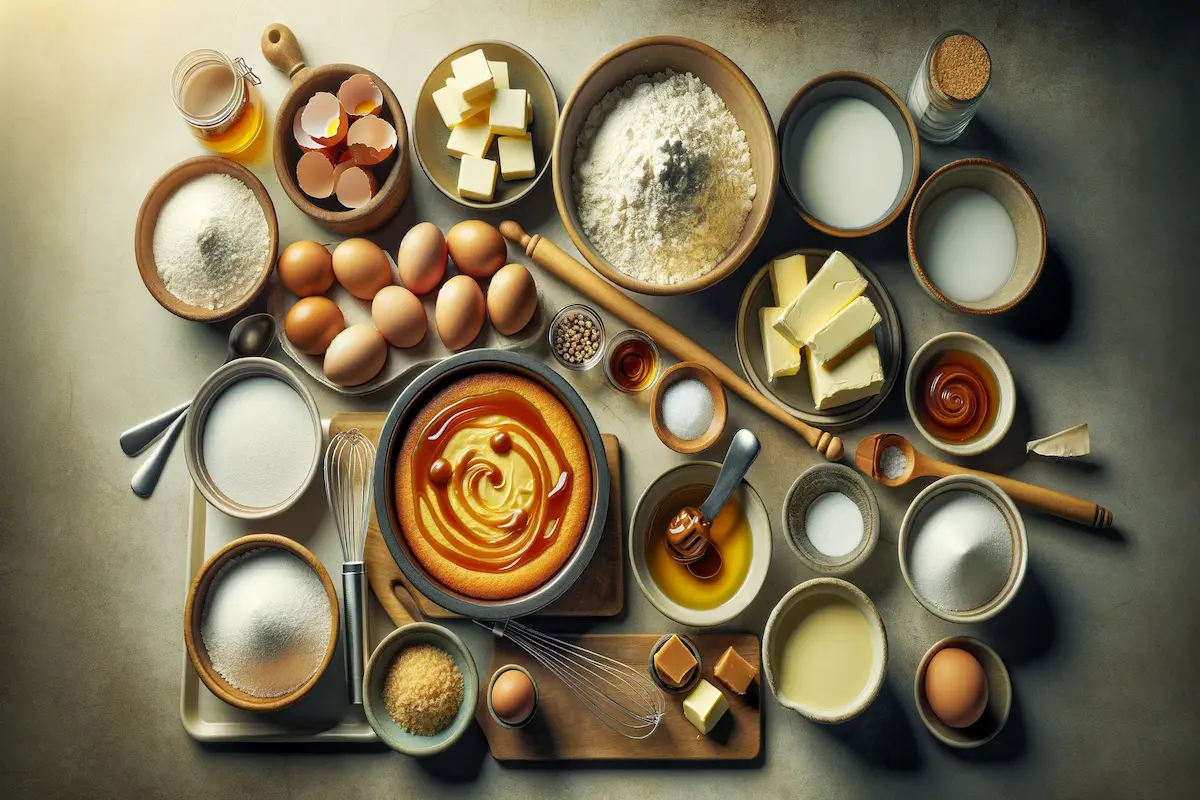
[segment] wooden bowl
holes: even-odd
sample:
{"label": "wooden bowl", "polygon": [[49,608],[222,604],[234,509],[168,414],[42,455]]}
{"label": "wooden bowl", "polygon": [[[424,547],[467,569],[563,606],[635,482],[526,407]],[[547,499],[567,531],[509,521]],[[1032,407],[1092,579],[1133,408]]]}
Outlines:
{"label": "wooden bowl", "polygon": [[[914,682],[914,697],[918,713],[926,727],[935,738],[950,747],[964,749],[979,747],[993,739],[1003,727],[1011,711],[1013,690],[1010,676],[1004,663],[996,651],[978,639],[967,636],[952,636],[937,642],[926,652],[917,669]],[[977,659],[985,673],[988,687],[987,705],[981,718],[967,728],[952,728],[941,721],[930,707],[925,690],[925,679],[930,661],[941,650],[948,647],[959,648],[969,653]]]}
{"label": "wooden bowl", "polygon": [[[840,71],[825,74],[813,79],[800,88],[789,102],[780,121],[778,130],[781,170],[785,191],[799,215],[810,225],[827,234],[844,238],[864,236],[879,231],[894,221],[912,198],[917,184],[920,165],[918,132],[905,104],[883,81],[859,72]],[[881,217],[869,224],[859,227],[843,227],[818,218],[805,205],[799,189],[799,157],[795,151],[804,135],[801,124],[807,112],[828,101],[845,97],[857,98],[870,104],[882,112],[891,124],[900,142],[903,161],[901,184],[892,203]]]}
{"label": "wooden bowl", "polygon": [[[723,432],[727,419],[727,402],[724,387],[710,369],[696,362],[679,362],[665,371],[654,386],[650,400],[651,422],[657,436],[667,446],[678,453],[691,454],[700,452],[715,444]],[[679,381],[688,378],[699,380],[712,395],[714,407],[712,420],[705,432],[698,438],[689,440],[679,438],[668,429],[662,419],[662,401],[666,388]]]}
{"label": "wooden bowl", "polygon": [[[588,70],[565,104],[554,139],[552,172],[556,205],[568,234],[588,263],[607,279],[626,289],[648,295],[680,295],[699,291],[729,276],[744,262],[765,231],[775,197],[779,164],[775,134],[768,110],[755,86],[735,63],[715,49],[698,41],[676,36],[654,36],[631,41],[606,54]],[[576,145],[581,130],[591,109],[608,93],[636,75],[654,73],[666,70],[695,75],[720,96],[745,134],[749,146],[757,192],[740,236],[714,268],[698,278],[674,284],[649,283],[630,277],[607,261],[590,243],[583,232],[572,186]]]}
{"label": "wooden bowl", "polygon": [[[447,197],[465,207],[483,210],[493,210],[510,206],[525,197],[542,179],[549,169],[559,108],[556,93],[548,74],[530,54],[516,45],[502,41],[481,41],[461,47],[444,57],[427,76],[418,95],[412,135],[417,161],[433,185]],[[506,61],[509,69],[510,87],[527,90],[533,106],[533,120],[528,129],[532,137],[537,172],[533,178],[508,181],[498,177],[493,202],[483,202],[462,198],[457,191],[460,160],[447,154],[446,147],[450,132],[442,120],[432,98],[432,92],[444,86],[447,78],[452,76],[451,61],[480,48],[489,61]],[[498,162],[497,144],[493,143],[487,157]]]}
{"label": "wooden bowl", "polygon": [[[341,235],[359,235],[379,229],[395,216],[407,197],[411,180],[411,164],[408,146],[407,122],[398,99],[388,85],[377,74],[353,64],[339,63],[316,67],[306,67],[298,42],[289,28],[274,22],[263,31],[260,44],[263,55],[271,64],[292,79],[292,85],[278,109],[273,132],[273,162],[279,182],[295,206],[319,224]],[[367,204],[357,209],[344,209],[334,197],[316,201],[302,192],[297,183],[295,173],[297,163],[303,153],[293,135],[293,123],[296,113],[318,92],[325,91],[335,94],[346,79],[357,73],[367,74],[383,94],[384,105],[380,116],[395,128],[397,139],[395,151],[383,162],[370,168],[379,180],[378,192]]]}
{"label": "wooden bowl", "polygon": [[[1028,295],[1041,275],[1047,247],[1047,237],[1044,216],[1035,195],[1026,183],[1011,169],[994,161],[978,158],[967,158],[947,164],[932,174],[921,187],[914,200],[908,219],[907,240],[910,266],[921,285],[929,295],[946,307],[965,314],[982,315],[996,314],[1010,309]],[[926,213],[932,204],[945,193],[957,188],[973,188],[986,192],[1003,205],[1013,224],[1016,234],[1017,255],[1013,273],[1003,287],[989,297],[973,302],[955,301],[942,292],[927,274],[921,262],[922,246],[921,226]]]}
{"label": "wooden bowl", "polygon": [[[225,545],[205,562],[193,580],[187,596],[184,615],[184,632],[185,644],[191,664],[204,685],[218,698],[239,709],[257,712],[276,711],[291,705],[308,693],[325,672],[336,648],[339,630],[339,609],[338,598],[328,573],[320,562],[308,549],[288,538],[273,534],[260,533],[244,536]],[[201,624],[208,592],[215,578],[226,564],[234,558],[247,552],[261,548],[273,548],[291,553],[306,563],[315,571],[326,591],[330,610],[330,637],[327,649],[317,669],[311,677],[295,690],[279,697],[265,698],[247,693],[230,685],[213,667],[201,636]]]}
{"label": "wooden bowl", "polygon": [[[266,189],[260,180],[244,166],[220,156],[199,156],[185,160],[168,169],[150,188],[139,209],[135,229],[135,255],[140,275],[146,287],[162,307],[184,319],[203,322],[216,322],[237,316],[253,302],[262,289],[274,268],[278,246],[278,224],[274,206]],[[229,305],[216,309],[210,309],[186,303],[169,292],[158,273],[153,253],[154,232],[157,219],[163,205],[182,185],[200,176],[214,173],[230,175],[240,180],[249,187],[258,200],[267,221],[269,240],[268,254],[251,288],[245,295]]]}

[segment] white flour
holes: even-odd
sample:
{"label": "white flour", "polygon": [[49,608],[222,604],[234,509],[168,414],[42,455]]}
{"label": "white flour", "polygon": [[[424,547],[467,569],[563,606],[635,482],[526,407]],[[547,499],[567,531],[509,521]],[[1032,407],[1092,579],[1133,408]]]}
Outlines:
{"label": "white flour", "polygon": [[582,225],[587,238],[610,263],[631,277],[648,282],[671,284],[693,279],[711,271],[739,237],[756,193],[749,146],[736,120],[716,92],[690,73],[662,73],[636,76],[604,97],[590,112],[577,142],[573,187]]}
{"label": "white flour", "polygon": [[156,220],[153,239],[153,253],[159,275],[170,293],[185,303],[211,309],[228,306],[244,297],[263,268],[269,250],[269,230],[262,208],[251,189],[232,175],[215,173],[200,176],[180,186],[163,205]]}

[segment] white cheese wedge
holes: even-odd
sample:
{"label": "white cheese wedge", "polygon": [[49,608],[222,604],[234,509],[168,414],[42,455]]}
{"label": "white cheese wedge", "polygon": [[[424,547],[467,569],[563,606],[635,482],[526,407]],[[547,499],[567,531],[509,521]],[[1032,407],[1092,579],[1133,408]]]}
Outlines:
{"label": "white cheese wedge", "polygon": [[874,340],[864,344],[841,360],[831,365],[821,365],[813,357],[807,358],[809,379],[814,403],[817,410],[823,410],[847,404],[880,393],[884,383],[884,376],[879,352]]}
{"label": "white cheese wedge", "polygon": [[762,331],[763,353],[769,380],[774,380],[779,377],[796,375],[799,371],[802,361],[802,352],[772,328],[772,323],[778,316],[782,309],[778,307],[762,307],[760,311],[760,326]]}
{"label": "white cheese wedge", "polygon": [[807,284],[807,264],[805,255],[795,255],[772,260],[769,266],[769,276],[774,299],[774,305],[783,308],[787,307],[801,292]]}
{"label": "white cheese wedge", "polygon": [[773,327],[796,347],[803,347],[813,334],[843,308],[865,291],[867,284],[850,260],[839,251],[835,251],[798,296],[783,310]]}
{"label": "white cheese wedge", "polygon": [[831,362],[860,342],[881,320],[877,309],[868,297],[860,295],[852,301],[815,332],[805,343],[809,350],[811,358],[822,364]]}
{"label": "white cheese wedge", "polygon": [[702,734],[708,734],[730,707],[722,692],[706,680],[702,679],[683,702],[684,715]]}

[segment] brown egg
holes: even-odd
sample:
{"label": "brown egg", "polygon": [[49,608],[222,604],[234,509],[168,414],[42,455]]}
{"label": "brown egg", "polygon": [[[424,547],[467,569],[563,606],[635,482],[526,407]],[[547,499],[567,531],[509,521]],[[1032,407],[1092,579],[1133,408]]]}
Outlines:
{"label": "brown egg", "polygon": [[510,668],[503,671],[493,682],[490,696],[492,709],[500,719],[512,725],[523,723],[533,713],[536,703],[536,693],[534,684],[528,676],[519,670]]}
{"label": "brown egg", "polygon": [[401,348],[413,347],[424,338],[427,328],[427,322],[425,310],[420,300],[408,289],[400,286],[392,285],[383,288],[375,297],[372,303],[372,319],[375,326],[391,345]]}
{"label": "brown egg", "polygon": [[456,275],[448,280],[439,290],[435,307],[435,320],[438,333],[446,347],[452,350],[458,350],[466,346],[476,338],[482,328],[485,316],[485,302],[483,293],[478,284],[473,278],[465,275]]}
{"label": "brown egg", "polygon": [[380,372],[387,358],[387,344],[381,333],[370,324],[358,324],[347,328],[336,336],[329,346],[324,358],[324,371],[327,378],[336,384],[347,387],[362,384],[372,379]]}
{"label": "brown egg", "polygon": [[332,256],[327,248],[317,242],[309,241],[299,241],[288,245],[278,257],[277,268],[281,282],[292,293],[302,298],[322,294],[332,286],[334,279]]}
{"label": "brown egg", "polygon": [[952,647],[946,647],[936,653],[928,664],[925,679],[925,691],[928,702],[935,715],[945,724],[953,728],[965,728],[975,723],[982,715],[987,706],[988,696],[987,680],[983,668],[975,657],[967,651]]}
{"label": "brown egg", "polygon": [[401,281],[405,287],[416,294],[424,294],[435,288],[445,274],[448,250],[446,240],[441,231],[433,223],[423,222],[412,227],[404,236],[397,252],[396,261]]}
{"label": "brown egg", "polygon": [[505,264],[507,257],[507,248],[504,240],[498,229],[487,223],[480,220],[466,220],[455,225],[447,232],[446,237],[450,257],[462,273],[480,279],[490,277]]}
{"label": "brown egg", "polygon": [[366,300],[371,300],[378,291],[392,282],[391,266],[385,253],[379,246],[368,240],[360,238],[352,238],[341,242],[332,253],[332,267],[338,281],[351,295]]}
{"label": "brown egg", "polygon": [[536,284],[530,273],[523,265],[514,263],[502,267],[492,278],[488,287],[486,300],[489,319],[497,330],[503,335],[513,335],[526,326],[532,318],[537,309],[538,301]]}
{"label": "brown egg", "polygon": [[285,317],[284,332],[289,342],[305,354],[316,355],[324,354],[333,340],[345,327],[345,320],[342,312],[332,300],[323,296],[303,297],[294,304]]}

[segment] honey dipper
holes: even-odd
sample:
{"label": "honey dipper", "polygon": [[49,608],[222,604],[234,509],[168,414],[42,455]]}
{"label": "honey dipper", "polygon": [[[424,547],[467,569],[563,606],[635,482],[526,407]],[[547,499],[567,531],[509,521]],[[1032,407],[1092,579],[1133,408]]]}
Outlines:
{"label": "honey dipper", "polygon": [[560,280],[598,304],[631,326],[647,334],[664,349],[682,361],[698,362],[712,371],[721,383],[761,411],[793,430],[829,461],[839,461],[843,452],[843,444],[839,438],[805,423],[778,406],[708,351],[597,275],[540,234],[528,235],[516,221],[500,222],[499,229],[505,238],[520,246],[533,261]]}
{"label": "honey dipper", "polygon": [[[943,477],[960,474],[972,475],[992,481],[1015,500],[1064,519],[1095,528],[1110,527],[1114,519],[1111,511],[1090,501],[1009,478],[936,460],[918,452],[907,439],[897,434],[881,433],[863,438],[856,451],[855,462],[859,469],[885,486],[896,487],[920,477]],[[883,452],[890,447],[897,447],[906,459],[903,471],[895,477],[888,477],[880,464]]]}

